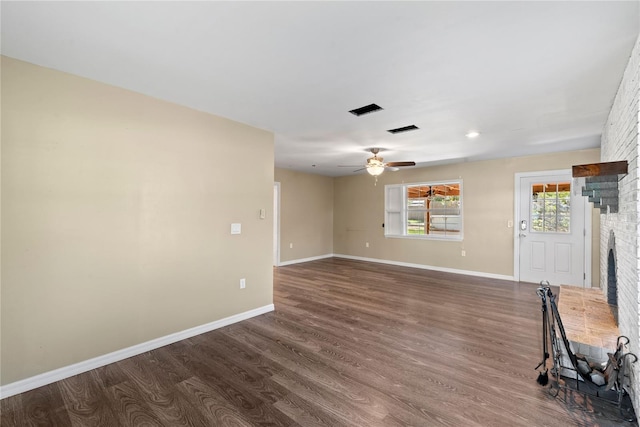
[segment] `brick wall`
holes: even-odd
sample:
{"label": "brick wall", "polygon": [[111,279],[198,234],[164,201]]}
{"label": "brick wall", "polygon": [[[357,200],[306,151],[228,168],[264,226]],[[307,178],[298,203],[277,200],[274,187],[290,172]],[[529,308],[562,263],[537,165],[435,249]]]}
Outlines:
{"label": "brick wall", "polygon": [[[632,352],[640,356],[640,323],[639,308],[640,294],[639,257],[640,253],[638,249],[640,226],[638,221],[640,209],[638,166],[639,141],[638,136],[639,127],[640,61],[640,38],[634,47],[603,132],[601,144],[601,157],[603,162],[625,160],[629,161],[629,173],[619,181],[619,213],[600,214],[600,255],[601,267],[600,280],[605,296],[607,295],[607,275],[608,249],[611,230],[615,235],[618,299],[619,331],[630,338]],[[636,411],[640,411],[640,363],[636,363],[631,373],[632,385],[631,395]]]}

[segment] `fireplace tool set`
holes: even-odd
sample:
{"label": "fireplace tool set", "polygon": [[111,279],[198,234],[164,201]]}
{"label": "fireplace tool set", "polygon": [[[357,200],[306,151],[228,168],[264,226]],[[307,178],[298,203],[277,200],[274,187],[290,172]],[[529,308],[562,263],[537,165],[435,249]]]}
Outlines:
{"label": "fireplace tool set", "polygon": [[[625,335],[618,337],[615,352],[607,354],[607,360],[590,360],[584,355],[574,353],[573,347],[567,336],[557,307],[556,298],[547,281],[542,281],[536,292],[542,303],[542,361],[535,369],[540,370],[537,382],[545,387],[549,381],[549,370],[546,362],[551,356],[552,360],[551,374],[555,377],[551,384],[550,393],[556,397],[562,389],[566,402],[567,390],[574,390],[585,396],[595,397],[603,401],[615,404],[619,410],[622,419],[632,422],[636,419],[634,411],[629,401],[628,394],[630,365],[638,360],[636,355],[627,351],[629,340]],[[552,349],[549,355],[549,344]]]}

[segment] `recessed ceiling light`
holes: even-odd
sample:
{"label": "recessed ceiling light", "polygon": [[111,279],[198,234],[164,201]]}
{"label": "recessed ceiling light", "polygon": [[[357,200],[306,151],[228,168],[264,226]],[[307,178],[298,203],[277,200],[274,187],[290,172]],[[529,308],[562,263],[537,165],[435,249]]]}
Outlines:
{"label": "recessed ceiling light", "polygon": [[480,134],[479,132],[475,131],[471,131],[466,134],[466,137],[471,138],[475,138],[479,136]]}

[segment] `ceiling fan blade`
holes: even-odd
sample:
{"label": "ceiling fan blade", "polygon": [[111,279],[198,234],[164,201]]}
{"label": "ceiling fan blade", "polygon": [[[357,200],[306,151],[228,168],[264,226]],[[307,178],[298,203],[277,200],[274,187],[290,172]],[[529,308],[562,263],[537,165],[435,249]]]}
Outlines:
{"label": "ceiling fan blade", "polygon": [[398,162],[390,162],[386,163],[386,166],[391,167],[396,167],[411,166],[415,166],[416,164],[415,162],[411,161],[400,161]]}
{"label": "ceiling fan blade", "polygon": [[362,167],[362,168],[352,171],[355,172],[359,172],[359,171],[367,169],[366,167]]}

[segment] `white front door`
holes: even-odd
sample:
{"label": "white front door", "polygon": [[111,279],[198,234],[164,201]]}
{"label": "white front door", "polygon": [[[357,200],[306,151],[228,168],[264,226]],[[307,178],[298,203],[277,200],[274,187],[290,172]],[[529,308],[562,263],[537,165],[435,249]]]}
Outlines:
{"label": "white front door", "polygon": [[580,191],[572,191],[572,180],[570,171],[556,171],[547,173],[516,174],[516,183],[519,187],[516,220],[516,241],[519,251],[519,281],[538,283],[543,280],[547,280],[553,285],[572,285],[584,287],[586,282],[585,247],[586,242],[585,215],[586,197],[582,196]]}

